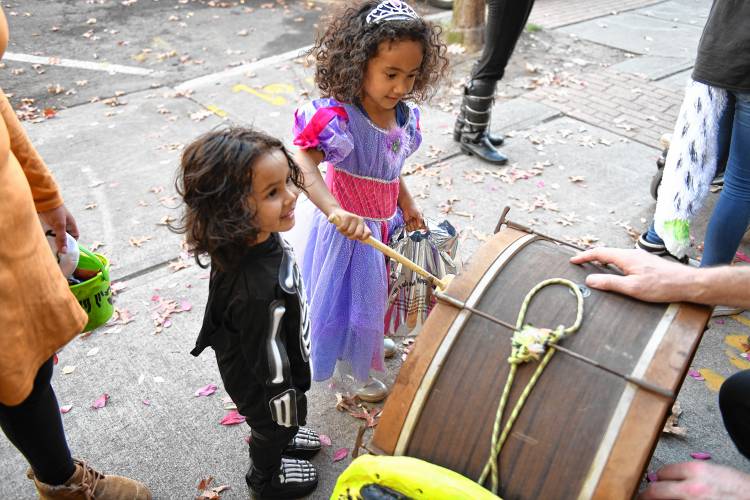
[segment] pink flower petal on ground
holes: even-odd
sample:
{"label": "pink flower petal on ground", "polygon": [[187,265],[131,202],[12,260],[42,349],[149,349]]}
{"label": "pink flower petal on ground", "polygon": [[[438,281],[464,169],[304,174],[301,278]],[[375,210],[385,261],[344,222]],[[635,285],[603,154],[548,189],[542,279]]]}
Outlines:
{"label": "pink flower petal on ground", "polygon": [[741,251],[737,251],[736,254],[736,259],[745,262],[750,263],[750,257],[748,257],[745,253]]}
{"label": "pink flower petal on ground", "polygon": [[192,308],[193,307],[191,303],[186,300],[181,300],[180,303],[181,311],[190,311]]}
{"label": "pink flower petal on ground", "polygon": [[694,369],[690,369],[687,374],[694,379],[700,381],[704,381],[705,379],[701,374],[700,372]]}
{"label": "pink flower petal on ground", "polygon": [[154,302],[159,302],[161,300],[160,296],[156,295],[154,295],[151,297],[151,301]]}
{"label": "pink flower petal on ground", "polygon": [[704,452],[695,452],[690,454],[691,457],[697,460],[707,460],[711,459],[711,454]]}
{"label": "pink flower petal on ground", "polygon": [[220,424],[226,426],[239,424],[245,422],[246,418],[238,413],[236,410],[231,410],[221,419]]}
{"label": "pink flower petal on ground", "polygon": [[151,404],[150,400],[146,399],[143,399],[142,402],[142,404],[146,406],[150,406]]}
{"label": "pink flower petal on ground", "polygon": [[106,392],[100,396],[100,397],[96,399],[92,405],[93,410],[94,409],[100,409],[106,406],[109,396]]}
{"label": "pink flower petal on ground", "polygon": [[349,453],[349,449],[347,448],[340,448],[334,453],[333,458],[333,462],[337,462],[342,460],[347,457]]}
{"label": "pink flower petal on ground", "polygon": [[65,414],[69,413],[72,409],[73,405],[62,405],[64,406],[60,406],[60,410],[61,414]]}
{"label": "pink flower petal on ground", "polygon": [[717,319],[716,318],[715,323],[721,325],[725,324],[725,320],[723,319]]}
{"label": "pink flower petal on ground", "polygon": [[249,445],[252,440],[252,436],[250,435],[246,435],[248,436],[244,436],[243,440]]}
{"label": "pink flower petal on ground", "polygon": [[655,482],[659,480],[656,472],[648,472],[647,476],[647,480],[650,482]]}
{"label": "pink flower petal on ground", "polygon": [[322,445],[327,446],[331,446],[332,444],[331,438],[329,436],[325,435],[320,435],[319,438]]}
{"label": "pink flower petal on ground", "polygon": [[212,383],[209,384],[199,389],[195,392],[195,397],[206,396],[207,396],[211,395],[215,393],[217,389],[216,385]]}

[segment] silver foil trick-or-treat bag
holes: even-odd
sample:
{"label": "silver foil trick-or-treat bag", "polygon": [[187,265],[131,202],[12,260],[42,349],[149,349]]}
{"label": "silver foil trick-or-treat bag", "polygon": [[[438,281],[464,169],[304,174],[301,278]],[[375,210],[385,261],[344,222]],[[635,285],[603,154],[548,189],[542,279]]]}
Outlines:
{"label": "silver foil trick-or-treat bag", "polygon": [[[461,267],[458,245],[458,231],[446,220],[439,222],[426,218],[427,230],[408,232],[405,227],[398,229],[392,237],[391,247],[438,278],[442,278],[448,274],[457,274]],[[386,333],[395,334],[403,328],[410,332],[421,326],[435,303],[432,287],[426,279],[397,262],[390,260],[389,265],[390,275],[388,308],[386,315]]]}

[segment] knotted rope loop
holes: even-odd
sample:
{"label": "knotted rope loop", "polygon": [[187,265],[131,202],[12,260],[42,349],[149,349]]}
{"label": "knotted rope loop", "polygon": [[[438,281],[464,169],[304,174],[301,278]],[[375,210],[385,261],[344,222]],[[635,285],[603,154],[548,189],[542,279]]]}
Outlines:
{"label": "knotted rope loop", "polygon": [[[531,391],[555,352],[554,345],[564,338],[576,332],[581,326],[583,315],[583,296],[578,286],[570,280],[560,278],[543,280],[528,292],[521,306],[516,324],[516,329],[511,339],[511,354],[508,359],[510,369],[496,415],[493,431],[490,455],[478,481],[482,485],[491,471],[492,478],[492,493],[497,494],[499,487],[498,459],[502,448],[510,431]],[[555,329],[539,328],[524,323],[528,309],[535,295],[543,288],[552,285],[562,285],[568,287],[577,298],[577,310],[574,324],[568,327],[561,325]],[[515,377],[518,365],[530,361],[541,361],[522,393],[501,432],[502,417]]]}

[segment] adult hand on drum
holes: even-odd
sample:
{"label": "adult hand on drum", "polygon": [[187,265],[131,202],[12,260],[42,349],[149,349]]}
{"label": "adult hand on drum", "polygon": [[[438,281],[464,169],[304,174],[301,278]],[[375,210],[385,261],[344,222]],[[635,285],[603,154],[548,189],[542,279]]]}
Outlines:
{"label": "adult hand on drum", "polygon": [[709,268],[696,268],[669,261],[642,250],[605,248],[596,248],[580,253],[570,259],[575,264],[597,261],[603,264],[612,264],[619,268],[625,276],[606,274],[592,274],[587,277],[586,284],[592,288],[617,292],[642,300],[652,302],[674,302],[683,301],[709,305],[725,304],[731,306],[750,308],[750,267],[724,266]]}
{"label": "adult hand on drum", "polygon": [[658,480],[653,482],[639,495],[639,499],[644,500],[676,499],[707,500],[719,499],[726,500],[737,500],[750,498],[750,476],[729,467],[710,464],[703,462],[686,462],[666,465],[657,471]]}

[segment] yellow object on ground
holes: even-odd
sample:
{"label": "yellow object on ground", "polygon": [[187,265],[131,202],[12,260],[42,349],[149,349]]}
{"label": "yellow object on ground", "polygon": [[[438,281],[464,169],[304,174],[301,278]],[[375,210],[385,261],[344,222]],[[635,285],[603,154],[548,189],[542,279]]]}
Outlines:
{"label": "yellow object on ground", "polygon": [[353,461],[339,477],[330,500],[361,499],[360,488],[370,484],[376,484],[393,490],[415,500],[486,500],[499,498],[475,482],[451,470],[412,457],[363,455]]}

